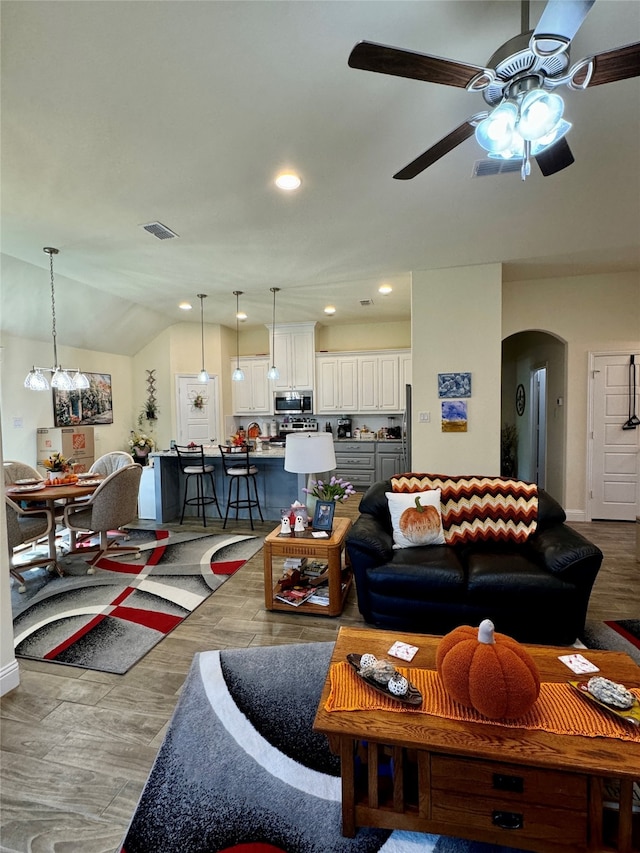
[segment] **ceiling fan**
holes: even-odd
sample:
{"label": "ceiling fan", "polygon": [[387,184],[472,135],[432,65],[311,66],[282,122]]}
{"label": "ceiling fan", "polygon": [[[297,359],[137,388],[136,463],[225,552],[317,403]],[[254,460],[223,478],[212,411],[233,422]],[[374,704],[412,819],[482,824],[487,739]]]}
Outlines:
{"label": "ceiling fan", "polygon": [[364,41],[354,46],[347,63],[354,68],[461,88],[471,92],[480,92],[490,109],[473,115],[393,176],[401,181],[413,178],[475,133],[476,139],[491,158],[520,161],[522,181],[530,174],[530,159],[535,159],[544,176],[555,174],[573,163],[574,158],[565,137],[572,125],[563,118],[564,102],[555,90],[561,86],[579,90],[640,75],[640,42],[616,48],[586,57],[570,66],[570,45],[595,0],[549,0],[535,29],[529,30],[529,1],[522,0],[521,33],[497,48],[484,67]]}

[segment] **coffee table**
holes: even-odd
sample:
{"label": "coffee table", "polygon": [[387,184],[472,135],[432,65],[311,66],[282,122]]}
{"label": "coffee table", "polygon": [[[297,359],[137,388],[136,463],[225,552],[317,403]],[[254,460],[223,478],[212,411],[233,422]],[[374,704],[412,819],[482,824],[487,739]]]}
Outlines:
{"label": "coffee table", "polygon": [[[331,535],[326,538],[313,538],[310,530],[300,534],[280,535],[280,525],[265,538],[263,551],[264,561],[264,588],[266,609],[313,615],[334,616],[340,615],[352,582],[351,570],[341,564],[347,534],[351,526],[351,520],[344,517],[334,517]],[[297,607],[278,601],[275,596],[280,592],[279,584],[274,580],[273,559],[287,557],[306,557],[328,564],[328,579],[329,601],[328,606],[312,604],[306,602]]]}
{"label": "coffee table", "polygon": [[[613,738],[572,736],[481,723],[463,722],[420,713],[379,711],[325,711],[331,683],[327,677],[313,729],[328,735],[330,748],[341,757],[343,835],[352,837],[359,825],[456,836],[544,853],[582,853],[600,851],[631,853],[640,850],[640,814],[633,807],[633,786],[640,781],[640,744]],[[402,640],[420,649],[409,666],[435,670],[435,653],[440,637],[344,627],[339,631],[331,663],[345,661],[347,653],[370,653],[383,658],[394,641]],[[640,687],[640,668],[624,653],[587,650],[584,654],[601,670],[601,674],[632,687]],[[527,646],[539,669],[543,682],[564,682],[578,679],[557,657],[572,650],[545,646]]]}

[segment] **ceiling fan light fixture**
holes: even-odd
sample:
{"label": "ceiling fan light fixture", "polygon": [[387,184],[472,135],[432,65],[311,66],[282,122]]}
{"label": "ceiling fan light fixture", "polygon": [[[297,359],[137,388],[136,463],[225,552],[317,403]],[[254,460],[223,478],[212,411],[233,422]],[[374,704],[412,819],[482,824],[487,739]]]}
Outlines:
{"label": "ceiling fan light fixture", "polygon": [[510,147],[518,115],[518,110],[516,105],[510,101],[505,101],[497,106],[476,128],[475,133],[477,142],[490,154],[498,154]]}
{"label": "ceiling fan light fixture", "polygon": [[545,135],[532,142],[531,152],[534,157],[554,145],[567,134],[572,127],[571,123],[562,118],[553,129]]}
{"label": "ceiling fan light fixture", "polygon": [[564,111],[564,102],[561,96],[552,92],[546,92],[540,89],[535,89],[525,95],[520,106],[517,128],[522,138],[533,142],[551,132],[561,119]]}

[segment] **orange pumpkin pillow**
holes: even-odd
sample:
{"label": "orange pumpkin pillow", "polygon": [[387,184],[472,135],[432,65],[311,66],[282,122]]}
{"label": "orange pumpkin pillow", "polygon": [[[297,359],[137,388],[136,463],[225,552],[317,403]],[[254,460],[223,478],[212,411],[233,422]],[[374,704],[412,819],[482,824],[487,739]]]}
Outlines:
{"label": "orange pumpkin pillow", "polygon": [[441,489],[432,489],[422,492],[402,493],[386,492],[393,529],[393,540],[395,549],[438,544],[444,544],[445,540],[442,525],[440,501],[441,495]]}

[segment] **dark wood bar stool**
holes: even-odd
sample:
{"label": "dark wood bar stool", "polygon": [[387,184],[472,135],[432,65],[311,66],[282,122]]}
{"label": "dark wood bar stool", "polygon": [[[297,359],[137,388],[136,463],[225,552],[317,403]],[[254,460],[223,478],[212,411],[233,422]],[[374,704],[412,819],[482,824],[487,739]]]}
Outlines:
{"label": "dark wood bar stool", "polygon": [[[224,445],[219,445],[225,474],[229,479],[228,498],[223,527],[225,529],[230,509],[235,509],[235,517],[237,521],[239,508],[248,510],[251,528],[254,529],[252,508],[257,508],[261,520],[264,521],[262,514],[258,496],[256,476],[259,469],[249,461],[249,446],[232,447]],[[241,480],[245,482],[246,497],[240,498],[240,484]],[[232,489],[235,482],[235,498],[232,499]],[[251,486],[253,486],[253,497],[251,491]]]}
{"label": "dark wood bar stool", "polygon": [[[180,467],[185,479],[184,494],[180,524],[183,523],[186,505],[194,505],[198,507],[198,517],[202,511],[203,524],[206,528],[206,507],[211,504],[215,504],[220,518],[222,518],[216,491],[215,480],[213,474],[214,466],[205,463],[203,445],[193,445],[189,446],[176,446],[176,450]],[[194,476],[196,480],[196,497],[188,497],[189,481]],[[211,483],[211,495],[205,494],[205,480],[207,476]]]}

